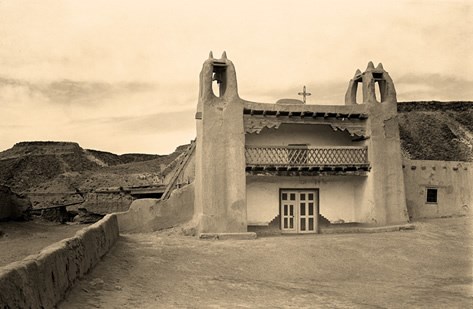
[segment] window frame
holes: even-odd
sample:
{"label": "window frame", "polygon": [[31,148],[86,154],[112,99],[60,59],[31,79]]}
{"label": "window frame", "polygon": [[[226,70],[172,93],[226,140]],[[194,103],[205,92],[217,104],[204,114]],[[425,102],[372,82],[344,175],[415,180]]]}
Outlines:
{"label": "window frame", "polygon": [[[425,203],[427,204],[436,205],[438,204],[438,188],[436,187],[426,187],[425,199]],[[429,201],[429,190],[435,190],[435,202],[431,201]]]}

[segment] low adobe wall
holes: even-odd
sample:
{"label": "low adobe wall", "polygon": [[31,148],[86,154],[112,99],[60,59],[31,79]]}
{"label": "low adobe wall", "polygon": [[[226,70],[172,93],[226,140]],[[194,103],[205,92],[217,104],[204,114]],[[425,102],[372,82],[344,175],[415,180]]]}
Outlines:
{"label": "low adobe wall", "polygon": [[[409,217],[413,219],[422,218],[433,218],[451,216],[465,215],[471,213],[473,206],[473,163],[467,162],[419,160],[404,160],[403,165],[406,199]],[[437,203],[427,203],[426,194],[428,188],[437,189]]]}
{"label": "low adobe wall", "polygon": [[96,223],[77,232],[75,236],[50,245],[37,254],[29,256],[21,261],[15,262],[0,268],[0,304],[6,308],[52,308],[63,299],[68,289],[72,287],[76,280],[91,270],[117,241],[119,234],[117,217],[113,214],[109,214]]}
{"label": "low adobe wall", "polygon": [[193,183],[173,191],[169,199],[161,201],[157,199],[139,199],[134,201],[127,212],[116,213],[118,218],[118,222],[120,233],[136,233],[151,232],[172,227],[176,225],[185,223],[191,220],[194,214],[194,184]]}

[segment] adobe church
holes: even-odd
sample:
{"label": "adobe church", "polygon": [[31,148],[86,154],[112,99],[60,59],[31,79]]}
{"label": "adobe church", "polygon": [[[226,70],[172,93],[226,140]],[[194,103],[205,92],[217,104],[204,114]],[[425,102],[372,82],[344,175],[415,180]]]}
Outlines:
{"label": "adobe church", "polygon": [[[410,218],[437,217],[448,215],[462,215],[468,212],[473,198],[473,168],[470,162],[457,162],[410,160],[402,157],[399,129],[396,92],[393,81],[380,63],[375,67],[371,61],[364,72],[358,70],[349,82],[343,105],[310,105],[295,99],[283,99],[273,103],[262,103],[247,101],[239,97],[235,67],[224,52],[220,59],[213,58],[212,52],[204,63],[200,76],[199,96],[196,114],[197,137],[170,183],[173,187],[180,178],[192,183],[192,196],[184,200],[193,202],[193,220],[199,233],[241,233],[271,229],[286,233],[317,233],[324,224],[351,223],[379,226],[406,224]],[[361,87],[362,99],[357,103],[357,92]],[[180,194],[170,199],[183,199]]]}
{"label": "adobe church", "polygon": [[[195,174],[195,212],[199,219],[199,232],[246,232],[249,225],[265,226],[277,219],[282,231],[290,233],[315,233],[318,228],[319,214],[329,220],[340,220],[383,225],[408,222],[405,198],[398,124],[396,116],[396,94],[392,80],[380,64],[376,69],[371,62],[364,73],[358,72],[350,82],[344,105],[306,105],[296,100],[271,104],[246,101],[239,97],[235,67],[224,53],[221,59],[210,58],[205,61],[200,76],[200,90],[196,116],[197,126]],[[356,103],[356,90],[360,85],[363,90],[363,102]],[[219,83],[219,92],[214,94],[211,82]],[[379,85],[381,98],[375,98],[375,83]]]}

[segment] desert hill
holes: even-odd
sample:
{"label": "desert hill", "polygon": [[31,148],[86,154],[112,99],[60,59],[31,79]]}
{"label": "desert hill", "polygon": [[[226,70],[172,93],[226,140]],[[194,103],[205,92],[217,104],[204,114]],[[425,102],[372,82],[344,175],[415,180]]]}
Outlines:
{"label": "desert hill", "polygon": [[67,192],[79,190],[84,191],[93,190],[100,187],[111,187],[147,185],[160,182],[161,176],[161,169],[168,165],[181,153],[185,151],[185,147],[178,147],[175,152],[169,155],[130,154],[118,155],[112,153],[95,150],[82,149],[77,143],[69,142],[21,142],[16,144],[11,148],[0,153],[0,183],[7,185],[17,192],[33,192],[37,191],[46,192]]}
{"label": "desert hill", "polygon": [[423,102],[402,102],[398,104],[398,110],[400,130],[401,144],[404,156],[411,159],[430,160],[461,161],[473,161],[473,102],[449,102],[425,101]]}

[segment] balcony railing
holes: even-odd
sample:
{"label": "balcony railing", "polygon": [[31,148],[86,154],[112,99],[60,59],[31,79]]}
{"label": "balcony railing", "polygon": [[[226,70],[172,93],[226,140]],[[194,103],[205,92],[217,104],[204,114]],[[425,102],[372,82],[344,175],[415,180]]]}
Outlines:
{"label": "balcony railing", "polygon": [[247,168],[260,167],[305,168],[345,167],[369,168],[368,155],[367,147],[301,147],[257,146],[246,146],[246,152],[245,152]]}

